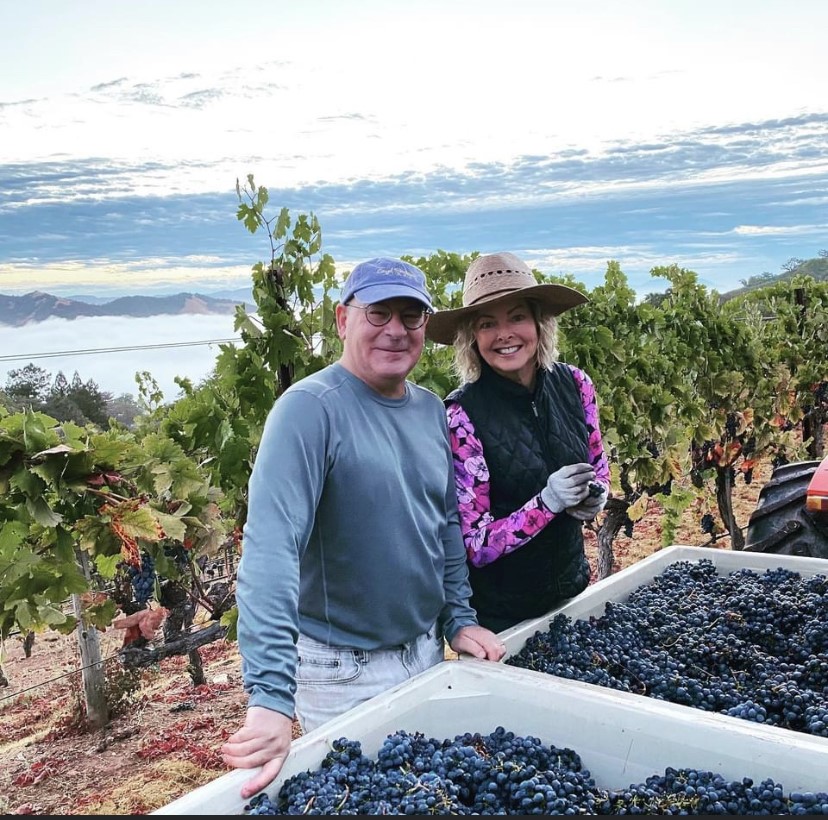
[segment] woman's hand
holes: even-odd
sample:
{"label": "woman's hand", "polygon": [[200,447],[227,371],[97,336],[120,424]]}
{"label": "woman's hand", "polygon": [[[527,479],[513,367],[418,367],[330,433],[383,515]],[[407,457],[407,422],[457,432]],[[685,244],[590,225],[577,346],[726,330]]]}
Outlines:
{"label": "woman's hand", "polygon": [[601,492],[594,495],[589,495],[582,501],[578,504],[566,509],[567,514],[576,519],[582,521],[592,521],[605,507],[608,497],[608,488],[600,482],[593,482],[593,486],[600,486]]}
{"label": "woman's hand", "polygon": [[541,497],[543,502],[550,511],[557,514],[568,508],[580,504],[589,494],[589,483],[595,479],[595,472],[593,466],[587,463],[578,463],[570,465],[564,466],[549,476],[546,486],[541,490]]}

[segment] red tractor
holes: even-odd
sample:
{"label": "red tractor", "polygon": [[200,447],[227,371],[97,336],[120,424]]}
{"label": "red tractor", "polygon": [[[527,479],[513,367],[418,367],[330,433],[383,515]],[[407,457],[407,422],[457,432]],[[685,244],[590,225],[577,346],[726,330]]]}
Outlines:
{"label": "red tractor", "polygon": [[771,478],[761,490],[757,505],[749,520],[745,550],[777,554],[824,558],[828,558],[828,455],[821,461],[802,461],[779,466],[774,470]]}

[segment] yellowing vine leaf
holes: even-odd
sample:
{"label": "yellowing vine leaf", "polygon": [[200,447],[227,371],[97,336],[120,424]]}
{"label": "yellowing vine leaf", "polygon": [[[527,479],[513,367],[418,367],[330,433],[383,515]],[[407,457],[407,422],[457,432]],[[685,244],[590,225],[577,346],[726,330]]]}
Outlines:
{"label": "yellowing vine leaf", "polygon": [[646,513],[649,503],[649,497],[647,494],[643,494],[632,504],[627,508],[627,515],[630,520],[634,522],[640,520]]}
{"label": "yellowing vine leaf", "polygon": [[125,508],[119,518],[120,524],[124,532],[129,536],[155,542],[160,540],[165,536],[156,517],[156,511],[149,509],[145,504],[135,509]]}
{"label": "yellowing vine leaf", "polygon": [[180,516],[165,513],[152,509],[151,513],[156,519],[164,531],[167,537],[171,539],[183,542],[187,529],[186,525]]}

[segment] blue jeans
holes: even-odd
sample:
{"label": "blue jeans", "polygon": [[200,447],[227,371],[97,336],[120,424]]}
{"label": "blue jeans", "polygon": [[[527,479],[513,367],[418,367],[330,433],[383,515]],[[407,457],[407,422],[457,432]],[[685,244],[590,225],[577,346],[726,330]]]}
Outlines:
{"label": "blue jeans", "polygon": [[368,651],[344,647],[328,646],[300,634],[297,645],[299,655],[296,678],[295,711],[303,733],[307,733],[365,701],[405,681],[444,660],[444,644],[442,636],[438,635],[435,627],[412,641],[393,648]]}

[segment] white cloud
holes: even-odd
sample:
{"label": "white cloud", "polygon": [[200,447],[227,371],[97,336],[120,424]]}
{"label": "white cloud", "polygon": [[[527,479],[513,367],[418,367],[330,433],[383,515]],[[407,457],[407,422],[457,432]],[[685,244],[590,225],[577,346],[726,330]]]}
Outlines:
{"label": "white cloud", "polygon": [[790,226],[768,225],[763,226],[755,225],[741,225],[736,227],[731,233],[747,236],[774,236],[819,234],[824,236],[828,228],[828,223],[824,224],[798,225]]}
{"label": "white cloud", "polygon": [[[433,248],[435,228],[463,215],[447,232],[451,250],[477,249],[492,236],[473,232],[496,212],[508,226],[534,206],[545,219],[592,206],[605,210],[597,233],[561,239],[573,246],[550,252],[550,263],[572,271],[603,269],[605,249],[637,266],[661,263],[674,253],[737,278],[758,273],[737,264],[768,266],[769,250],[758,264],[730,244],[736,238],[758,247],[761,237],[809,236],[821,229],[818,215],[799,227],[764,225],[785,220],[755,195],[801,179],[794,200],[802,202],[826,174],[826,125],[824,115],[828,67],[823,55],[828,6],[823,0],[728,0],[634,0],[620,5],[616,0],[426,0],[408,5],[378,0],[293,2],[250,0],[243,12],[222,0],[147,0],[130,4],[40,0],[33,4],[0,4],[0,30],[12,32],[0,53],[1,228],[0,290],[103,287],[118,281],[149,288],[171,283],[249,281],[249,266],[233,266],[245,251],[201,261],[192,252],[218,223],[216,214],[170,202],[173,196],[227,193],[232,223],[233,182],[254,170],[259,184],[320,194],[326,218],[343,226],[338,236],[340,257],[357,255],[354,246],[396,249]],[[551,231],[541,223],[533,236],[512,234],[515,245],[544,246]],[[641,219],[621,236],[611,234],[614,209]],[[744,186],[728,214],[717,193],[735,181]],[[794,219],[790,186],[772,202]],[[677,221],[668,219],[694,195],[699,205]],[[388,184],[382,191],[366,190],[365,181]],[[810,203],[814,212],[825,203],[815,192]],[[129,210],[141,198],[155,208]],[[686,257],[694,241],[705,255]],[[659,231],[666,242],[656,251],[653,235]],[[186,230],[201,219],[202,233]]]}
{"label": "white cloud", "polygon": [[[516,0],[508,5],[484,0],[408,5],[361,2],[340,9],[329,3],[251,5],[230,15],[216,3],[143,3],[141,9],[119,5],[45,14],[35,3],[15,10],[38,35],[38,60],[30,60],[26,36],[5,43],[9,68],[0,91],[5,102],[32,101],[0,110],[4,152],[11,161],[51,157],[151,158],[182,163],[181,167],[131,181],[147,190],[195,188],[239,175],[228,171],[235,158],[258,157],[264,174],[283,185],[372,177],[444,167],[462,169],[472,162],[506,162],[521,154],[548,153],[574,146],[596,150],[620,140],[674,134],[691,128],[813,111],[828,81],[820,34],[828,21],[828,7],[819,2],[744,4],[613,2],[545,3]],[[51,61],[57,62],[52,84],[33,80]],[[57,26],[67,26],[71,36],[56,38]],[[107,38],[118,29],[118,48]]]}
{"label": "white cloud", "polygon": [[70,283],[76,295],[87,293],[102,296],[109,292],[134,290],[136,281],[144,293],[150,293],[159,289],[169,290],[171,286],[180,291],[194,290],[205,292],[249,287],[251,283],[251,266],[217,264],[213,258],[196,255],[162,259],[152,258],[126,262],[93,259],[85,260],[69,260],[57,263],[31,262],[0,263],[0,293],[19,294],[36,290],[51,292],[57,287],[63,292]]}

